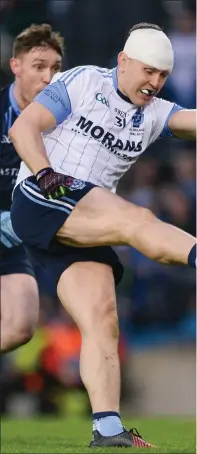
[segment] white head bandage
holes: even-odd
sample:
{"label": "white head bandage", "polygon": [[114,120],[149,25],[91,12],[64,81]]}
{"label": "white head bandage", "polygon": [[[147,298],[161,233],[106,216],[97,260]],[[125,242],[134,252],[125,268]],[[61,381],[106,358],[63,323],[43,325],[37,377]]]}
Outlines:
{"label": "white head bandage", "polygon": [[126,42],[123,50],[127,55],[130,58],[138,60],[150,66],[160,70],[172,71],[174,58],[173,53],[171,42],[164,32],[154,29],[148,28],[150,29],[139,29],[132,31]]}

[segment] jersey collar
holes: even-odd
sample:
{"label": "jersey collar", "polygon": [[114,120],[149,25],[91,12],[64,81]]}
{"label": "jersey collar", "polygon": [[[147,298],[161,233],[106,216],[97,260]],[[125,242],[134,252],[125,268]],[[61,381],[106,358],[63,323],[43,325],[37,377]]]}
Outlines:
{"label": "jersey collar", "polygon": [[15,84],[14,83],[10,85],[9,92],[9,96],[10,102],[17,116],[19,116],[21,112],[20,108],[19,108],[18,104],[14,95],[14,86]]}
{"label": "jersey collar", "polygon": [[112,75],[113,83],[115,91],[117,92],[118,86],[117,71],[118,68],[116,66],[114,69],[113,67]]}

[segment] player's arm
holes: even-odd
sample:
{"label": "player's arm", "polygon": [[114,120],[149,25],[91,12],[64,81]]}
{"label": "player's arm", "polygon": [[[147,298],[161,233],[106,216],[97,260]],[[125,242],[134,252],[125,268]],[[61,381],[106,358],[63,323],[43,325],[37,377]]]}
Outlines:
{"label": "player's arm", "polygon": [[169,118],[168,122],[168,126],[170,130],[173,134],[176,137],[180,138],[180,139],[193,140],[196,138],[196,122],[197,118],[196,115],[196,111],[195,109],[193,110],[180,110],[176,112]]}
{"label": "player's arm", "polygon": [[43,105],[37,102],[33,102],[25,109],[17,119],[9,131],[9,135],[13,143],[18,154],[33,174],[36,174],[39,170],[50,166],[50,163],[47,157],[41,135],[40,133],[56,126],[56,119],[52,113]]}
{"label": "player's arm", "polygon": [[57,125],[62,123],[68,116],[71,112],[70,100],[64,82],[58,81],[49,85],[36,97],[34,102],[25,109],[15,122],[9,131],[9,134],[14,144],[16,151],[27,166],[36,177],[42,194],[46,198],[57,198],[63,196],[67,192],[67,188],[65,175],[56,172],[51,168],[49,159],[48,159],[42,139],[41,133],[49,130]]}
{"label": "player's arm", "polygon": [[50,166],[50,163],[46,154],[44,145],[42,139],[41,133],[50,130],[63,122],[71,112],[70,100],[64,82],[58,81],[47,86],[35,99],[21,114],[17,119],[9,131],[9,134],[14,144],[16,151],[34,175],[41,169]]}

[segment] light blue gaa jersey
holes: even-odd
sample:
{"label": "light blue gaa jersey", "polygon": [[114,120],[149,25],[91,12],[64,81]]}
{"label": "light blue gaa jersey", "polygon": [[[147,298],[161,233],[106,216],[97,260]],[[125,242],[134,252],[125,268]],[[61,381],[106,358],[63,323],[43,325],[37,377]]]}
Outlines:
{"label": "light blue gaa jersey", "polygon": [[[151,144],[160,136],[172,135],[168,127],[168,119],[173,113],[182,108],[173,103],[154,97],[144,108],[139,108],[117,93],[117,67],[111,70],[94,66],[81,66],[55,75],[51,82],[35,99],[50,110],[57,120],[57,127],[43,134],[44,145],[52,167],[57,171],[72,176],[81,180],[85,180],[109,189],[115,191],[118,181],[122,176],[147,148]],[[18,176],[17,184],[31,174],[23,162]]]}

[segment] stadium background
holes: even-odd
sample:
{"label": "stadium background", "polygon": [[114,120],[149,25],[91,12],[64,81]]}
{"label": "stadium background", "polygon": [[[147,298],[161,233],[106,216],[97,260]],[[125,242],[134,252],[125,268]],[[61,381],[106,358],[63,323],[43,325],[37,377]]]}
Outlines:
{"label": "stadium background", "polygon": [[[147,259],[138,252],[125,247],[118,250],[125,266],[125,275],[117,293],[121,332],[120,353],[123,377],[122,396],[122,406],[126,414],[159,415],[195,415],[195,271],[186,268],[161,266]],[[128,0],[24,0],[0,0],[1,51],[0,87],[12,81],[9,64],[14,36],[32,23],[48,22],[65,37],[66,52],[62,69],[85,64],[93,64],[112,67],[116,65],[116,56],[121,49],[130,29],[135,23],[143,21],[157,23],[170,35],[175,52],[175,68],[160,96],[187,107],[196,108],[196,94],[195,1],[139,0],[135,2]],[[78,362],[80,343],[79,333],[57,299],[49,272],[37,266],[36,271],[39,283],[41,308],[39,327],[33,340],[26,346],[1,358],[1,412],[20,416],[44,413],[88,414],[90,410],[81,385],[78,373]],[[195,235],[196,230],[195,219],[196,194],[195,177],[195,146],[181,141],[163,139],[156,142],[132,168],[119,185],[119,193],[130,201],[150,208],[161,218]]]}

